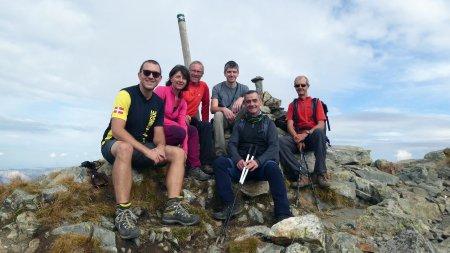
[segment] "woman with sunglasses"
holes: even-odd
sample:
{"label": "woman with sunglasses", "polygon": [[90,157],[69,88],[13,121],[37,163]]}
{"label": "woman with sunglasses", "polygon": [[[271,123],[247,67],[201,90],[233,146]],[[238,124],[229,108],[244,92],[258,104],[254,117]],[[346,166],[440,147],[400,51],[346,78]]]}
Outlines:
{"label": "woman with sunglasses", "polygon": [[171,145],[180,145],[183,149],[185,151],[190,168],[187,172],[187,175],[202,181],[212,178],[201,170],[201,163],[199,157],[199,137],[197,129],[193,126],[186,124],[186,117],[187,105],[182,96],[182,91],[187,90],[190,79],[190,75],[188,70],[185,66],[177,65],[169,72],[169,78],[166,83],[166,86],[157,87],[154,92],[165,101],[164,126],[164,132],[166,139],[166,144]]}

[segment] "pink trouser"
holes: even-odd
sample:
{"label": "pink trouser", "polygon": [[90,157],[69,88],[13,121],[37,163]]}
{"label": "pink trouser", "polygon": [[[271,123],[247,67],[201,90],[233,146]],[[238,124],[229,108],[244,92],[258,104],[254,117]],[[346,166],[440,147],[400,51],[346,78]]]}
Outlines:
{"label": "pink trouser", "polygon": [[[191,125],[188,125],[188,150],[187,159],[191,167],[197,167],[201,166],[201,163],[199,157],[200,152],[199,139],[197,128]],[[177,146],[182,144],[185,137],[186,133],[182,127],[176,126],[164,126],[164,132],[167,145]]]}

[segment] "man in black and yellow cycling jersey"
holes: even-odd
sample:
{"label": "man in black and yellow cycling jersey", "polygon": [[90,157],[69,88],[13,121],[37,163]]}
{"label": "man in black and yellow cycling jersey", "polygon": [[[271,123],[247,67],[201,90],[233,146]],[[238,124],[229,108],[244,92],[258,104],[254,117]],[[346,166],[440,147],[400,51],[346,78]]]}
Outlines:
{"label": "man in black and yellow cycling jersey", "polygon": [[105,159],[113,165],[112,178],[116,201],[116,214],[115,223],[121,237],[125,239],[130,239],[138,237],[140,232],[137,226],[137,218],[131,211],[130,193],[132,184],[132,168],[151,168],[163,162],[169,162],[169,168],[166,179],[168,199],[163,215],[162,222],[167,224],[195,225],[201,220],[198,215],[191,214],[186,210],[181,193],[184,174],[185,155],[182,148],[165,145],[165,138],[163,130],[164,106],[162,99],[152,92],[161,80],[161,69],[159,63],[153,60],[147,60],[141,66],[138,74],[139,84],[122,89],[118,94],[113,105],[110,123],[105,131],[101,145],[101,151]]}

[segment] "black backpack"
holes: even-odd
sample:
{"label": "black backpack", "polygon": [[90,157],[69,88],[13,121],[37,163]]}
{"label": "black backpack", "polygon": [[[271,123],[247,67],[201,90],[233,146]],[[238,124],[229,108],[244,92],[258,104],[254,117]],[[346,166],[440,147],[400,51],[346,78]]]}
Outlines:
{"label": "black backpack", "polygon": [[[293,115],[294,125],[295,127],[295,123],[299,121],[297,112],[298,108],[298,102],[297,104],[298,98],[297,98],[293,100]],[[331,131],[328,117],[327,113],[328,113],[327,105],[321,101],[322,102],[322,106],[326,117],[325,126],[325,135],[326,135],[327,127],[329,132],[330,131]],[[319,98],[313,98],[312,101],[312,110],[313,112],[312,117],[317,123],[316,114],[316,107],[318,99]],[[329,138],[326,136],[326,143],[329,145],[327,146],[331,146]]]}

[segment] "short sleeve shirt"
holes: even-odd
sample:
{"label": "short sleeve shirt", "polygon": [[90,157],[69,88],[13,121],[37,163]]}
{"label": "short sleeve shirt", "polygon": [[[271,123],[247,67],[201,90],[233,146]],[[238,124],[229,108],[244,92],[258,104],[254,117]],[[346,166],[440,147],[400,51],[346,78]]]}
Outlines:
{"label": "short sleeve shirt", "polygon": [[[117,95],[112,109],[111,118],[117,118],[126,121],[125,130],[131,134],[136,140],[142,143],[151,142],[148,138],[150,133],[155,126],[163,126],[164,116],[164,104],[161,98],[154,93],[152,94],[151,98],[147,100],[140,90],[138,85],[133,86],[122,89]],[[102,145],[108,140],[113,139],[111,128],[111,120],[108,126],[104,133],[102,141]]]}
{"label": "short sleeve shirt", "polygon": [[233,104],[238,98],[243,97],[244,97],[245,93],[249,90],[248,86],[247,86],[243,84],[237,83],[236,87],[232,88],[226,85],[225,81],[218,84],[213,87],[211,99],[218,99],[218,106],[221,107],[226,107],[230,109],[231,109]]}

